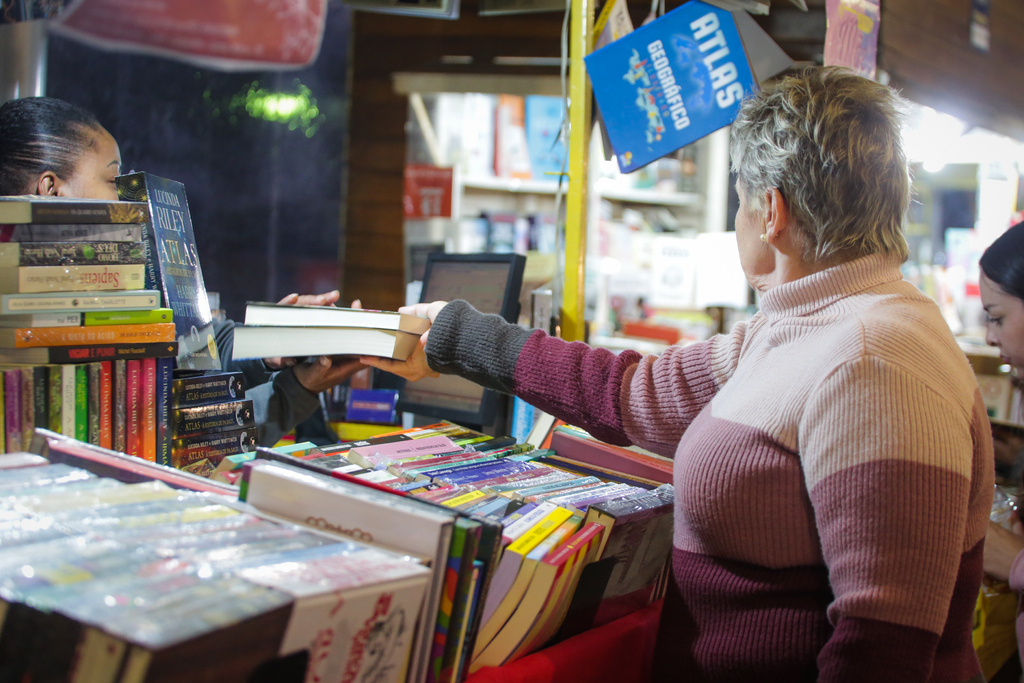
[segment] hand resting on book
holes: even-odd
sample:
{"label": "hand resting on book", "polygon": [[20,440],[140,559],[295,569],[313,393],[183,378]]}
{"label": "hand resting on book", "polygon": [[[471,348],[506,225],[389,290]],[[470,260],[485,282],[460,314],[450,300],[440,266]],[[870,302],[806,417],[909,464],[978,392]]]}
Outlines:
{"label": "hand resting on book", "polygon": [[[416,348],[405,361],[394,360],[377,357],[363,357],[359,359],[362,364],[395,374],[409,381],[416,381],[425,377],[438,377],[439,373],[430,368],[425,353],[425,347],[429,334],[429,330],[422,335]],[[447,301],[437,301],[430,303],[422,303],[399,308],[398,312],[404,314],[428,319],[433,323],[440,311],[447,305]]]}
{"label": "hand resting on book", "polygon": [[[325,391],[347,380],[353,375],[365,367],[358,358],[347,356],[320,356],[304,358],[269,358],[263,359],[266,366],[271,369],[282,369],[291,366],[296,377],[301,385],[311,392],[318,393]],[[313,295],[300,295],[296,293],[289,294],[280,300],[278,304],[289,305],[333,306],[339,299],[341,294],[337,289],[330,292]],[[361,301],[357,299],[352,302],[350,308],[361,309]]]}

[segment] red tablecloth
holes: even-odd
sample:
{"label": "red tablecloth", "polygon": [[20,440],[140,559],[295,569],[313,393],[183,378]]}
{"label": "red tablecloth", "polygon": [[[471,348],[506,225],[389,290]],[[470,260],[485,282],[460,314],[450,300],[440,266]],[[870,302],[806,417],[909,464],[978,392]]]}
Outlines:
{"label": "red tablecloth", "polygon": [[662,603],[658,601],[649,607],[530,655],[501,667],[486,667],[469,676],[465,683],[622,683],[647,683],[652,659]]}

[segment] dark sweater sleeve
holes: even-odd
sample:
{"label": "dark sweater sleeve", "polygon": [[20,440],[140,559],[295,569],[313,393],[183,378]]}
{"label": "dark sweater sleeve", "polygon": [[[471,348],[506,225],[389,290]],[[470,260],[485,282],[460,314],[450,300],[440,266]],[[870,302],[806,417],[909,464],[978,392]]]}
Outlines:
{"label": "dark sweater sleeve", "polygon": [[616,444],[632,443],[623,428],[620,401],[621,388],[626,370],[637,363],[640,355],[630,350],[617,355],[607,350],[550,337],[540,330],[530,331],[507,322],[499,316],[482,314],[465,301],[455,300],[444,307],[431,327],[426,348],[428,364],[437,372],[462,376],[486,387],[518,396],[538,408],[570,423],[582,427],[599,439]]}

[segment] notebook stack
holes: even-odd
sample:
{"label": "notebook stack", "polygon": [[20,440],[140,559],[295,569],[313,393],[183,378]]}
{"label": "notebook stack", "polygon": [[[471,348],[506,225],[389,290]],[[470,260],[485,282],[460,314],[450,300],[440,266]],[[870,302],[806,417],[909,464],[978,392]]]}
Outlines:
{"label": "notebook stack", "polygon": [[146,260],[142,226],[150,217],[144,203],[23,196],[0,198],[0,368],[3,372],[3,434],[0,444],[7,452],[25,449],[35,427],[43,427],[84,441],[152,460],[157,460],[161,414],[165,415],[171,370],[177,350],[172,311],[162,307],[159,291],[144,289]]}

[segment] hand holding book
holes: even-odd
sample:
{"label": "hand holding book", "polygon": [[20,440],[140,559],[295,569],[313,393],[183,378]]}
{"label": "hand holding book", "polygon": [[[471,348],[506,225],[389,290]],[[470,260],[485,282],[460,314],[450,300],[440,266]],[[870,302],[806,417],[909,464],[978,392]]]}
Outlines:
{"label": "hand holding book", "polygon": [[[425,377],[438,377],[439,373],[430,368],[425,353],[425,347],[429,334],[429,330],[421,336],[417,346],[405,361],[366,356],[359,359],[361,363],[381,370],[395,374],[409,381],[416,381]],[[443,308],[447,305],[447,301],[436,301],[431,303],[422,303],[399,308],[399,313],[427,319],[432,323]]]}

